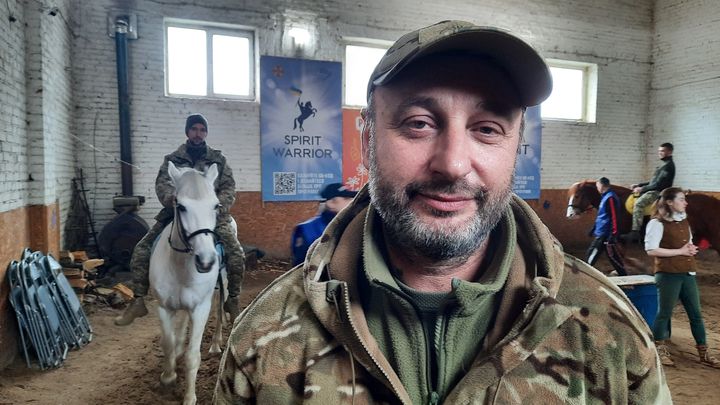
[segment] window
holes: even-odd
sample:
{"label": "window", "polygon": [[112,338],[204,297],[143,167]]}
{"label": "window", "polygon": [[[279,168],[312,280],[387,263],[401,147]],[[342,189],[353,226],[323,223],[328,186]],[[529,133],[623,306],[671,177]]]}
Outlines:
{"label": "window", "polygon": [[182,96],[216,98],[227,98],[255,100],[255,32],[246,28],[227,24],[199,23],[169,19],[165,21],[166,65],[166,94],[172,96]]}
{"label": "window", "polygon": [[352,39],[344,38],[347,43],[345,50],[345,60],[343,65],[344,71],[344,88],[345,92],[344,104],[348,106],[366,106],[367,88],[368,81],[372,72],[382,57],[390,46],[391,42],[367,40],[368,39]]}
{"label": "window", "polygon": [[542,103],[541,114],[543,119],[571,120],[591,123],[596,122],[597,74],[597,65],[579,62],[556,60],[550,59],[546,61],[549,65],[553,80],[553,90],[549,98]]}

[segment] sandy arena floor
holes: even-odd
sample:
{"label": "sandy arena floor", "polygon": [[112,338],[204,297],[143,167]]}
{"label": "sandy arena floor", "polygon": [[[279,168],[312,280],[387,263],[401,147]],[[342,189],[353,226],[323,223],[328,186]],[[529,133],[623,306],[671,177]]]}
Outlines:
{"label": "sandy arena floor", "polygon": [[[177,389],[164,393],[159,384],[161,368],[161,351],[159,347],[159,323],[154,309],[155,303],[151,301],[151,314],[138,320],[130,327],[116,327],[112,320],[121,310],[87,304],[86,309],[95,333],[93,341],[79,351],[70,352],[62,368],[48,371],[27,368],[22,358],[18,357],[11,366],[0,372],[0,405],[11,404],[181,404],[184,382],[181,373],[179,377]],[[675,403],[699,405],[718,403],[720,396],[720,370],[698,365],[686,315],[678,305],[673,322],[673,343],[671,347],[677,366],[665,370]],[[716,356],[720,357],[720,296],[720,257],[717,253],[705,251],[699,254],[700,270],[698,276],[708,338]],[[246,274],[242,303],[246,305],[273,279],[290,267],[286,262],[260,260],[257,269]],[[212,329],[210,321],[203,342],[203,358],[197,381],[198,404],[210,404],[220,358],[207,355]],[[638,248],[629,248],[625,255],[638,258],[636,272],[649,267],[649,261]],[[612,269],[604,257],[596,265],[601,271],[608,272]],[[583,251],[569,251],[582,257]]]}

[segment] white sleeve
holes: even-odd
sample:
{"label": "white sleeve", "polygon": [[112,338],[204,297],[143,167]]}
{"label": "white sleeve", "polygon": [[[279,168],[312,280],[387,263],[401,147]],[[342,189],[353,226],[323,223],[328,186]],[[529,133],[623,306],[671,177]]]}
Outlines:
{"label": "white sleeve", "polygon": [[645,236],[645,250],[647,251],[652,250],[658,248],[663,235],[663,224],[657,219],[651,219],[648,223],[646,227]]}

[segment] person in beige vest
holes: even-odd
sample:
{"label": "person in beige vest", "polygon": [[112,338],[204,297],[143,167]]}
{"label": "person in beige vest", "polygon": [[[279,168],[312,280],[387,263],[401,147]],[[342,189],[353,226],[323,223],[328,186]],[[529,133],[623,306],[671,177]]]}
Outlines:
{"label": "person in beige vest", "polygon": [[701,363],[716,368],[720,368],[720,361],[710,355],[707,348],[706,333],[702,316],[699,292],[696,280],[696,266],[695,257],[699,249],[693,243],[686,212],[687,203],[684,192],[679,187],[670,187],[663,190],[660,194],[653,217],[647,226],[645,237],[645,249],[648,255],[654,257],[655,282],[658,290],[659,302],[658,312],[652,329],[662,364],[666,366],[675,366],[666,343],[670,336],[670,325],[673,308],[679,299],[682,303],[688,316]]}

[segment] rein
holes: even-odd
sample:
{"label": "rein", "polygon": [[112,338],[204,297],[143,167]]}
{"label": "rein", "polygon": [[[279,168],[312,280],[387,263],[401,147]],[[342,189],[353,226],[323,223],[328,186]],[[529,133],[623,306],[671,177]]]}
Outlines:
{"label": "rein", "polygon": [[[216,242],[219,240],[219,236],[212,230],[205,228],[199,229],[193,232],[188,235],[182,223],[182,220],[178,212],[178,206],[176,198],[173,203],[174,217],[171,226],[171,230],[168,239],[169,244],[172,249],[178,252],[190,254],[194,251],[189,242],[193,237],[200,235],[210,235],[213,237],[213,241]],[[185,248],[177,248],[173,243],[172,237],[176,228],[180,241]]]}

